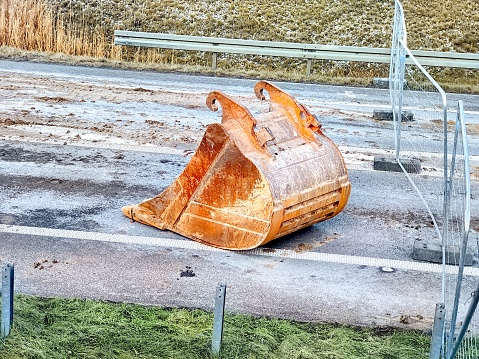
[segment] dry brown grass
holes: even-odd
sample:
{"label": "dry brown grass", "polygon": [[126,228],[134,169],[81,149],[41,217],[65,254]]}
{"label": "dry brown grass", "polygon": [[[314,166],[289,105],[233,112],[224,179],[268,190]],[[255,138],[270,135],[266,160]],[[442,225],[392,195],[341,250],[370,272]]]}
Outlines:
{"label": "dry brown grass", "polygon": [[479,2],[476,0],[444,0],[440,1],[416,0],[403,0],[403,3],[406,16],[406,25],[409,39],[407,44],[413,49],[421,49],[443,51],[472,52],[479,52]]}
{"label": "dry brown grass", "polygon": [[118,51],[113,48],[111,40],[107,38],[104,28],[99,24],[93,27],[86,23],[85,19],[72,13],[68,14],[61,13],[57,7],[42,0],[0,0],[0,45],[13,47],[26,50],[46,52],[55,52],[70,55],[77,55],[95,57],[106,57],[114,59]]}

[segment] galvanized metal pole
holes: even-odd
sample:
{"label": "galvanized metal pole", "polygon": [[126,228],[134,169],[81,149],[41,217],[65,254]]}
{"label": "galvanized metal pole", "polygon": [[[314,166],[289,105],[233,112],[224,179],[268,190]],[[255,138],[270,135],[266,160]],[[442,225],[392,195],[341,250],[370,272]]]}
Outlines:
{"label": "galvanized metal pole", "polygon": [[[459,304],[459,300],[462,290],[462,284],[465,258],[470,227],[470,220],[471,206],[470,202],[471,196],[470,179],[468,176],[470,172],[469,155],[464,118],[463,103],[461,99],[458,104],[455,138],[454,136],[453,162],[451,165],[451,174],[449,179],[450,187],[446,186],[447,209],[449,209],[450,203],[450,198],[452,191],[452,182],[453,178],[457,143],[458,139],[458,131],[462,133],[462,143],[464,162],[465,186],[464,201],[464,221],[462,231],[462,245],[460,253],[459,264],[453,310],[451,318],[451,327],[448,340],[446,358],[454,358],[459,348],[477,307],[479,300],[479,285],[474,293],[472,301],[461,328],[457,337],[454,342],[455,327],[457,318],[457,313]],[[445,149],[445,159],[447,154],[447,149]],[[449,218],[445,216],[445,221]],[[445,170],[447,169],[445,164]]]}
{"label": "galvanized metal pole", "polygon": [[396,160],[399,162],[400,148],[400,139],[402,115],[403,96],[403,92],[405,73],[406,53],[405,49],[406,45],[406,32],[403,8],[400,2],[397,0],[395,2],[395,8],[393,28],[393,34],[391,51],[389,80],[391,103],[393,112],[395,139]]}
{"label": "galvanized metal pole", "polygon": [[212,345],[212,350],[214,355],[219,355],[221,348],[222,337],[223,333],[224,311],[225,306],[226,288],[226,284],[218,284],[216,291],[215,303],[214,318],[213,328]]}
{"label": "galvanized metal pole", "polygon": [[445,309],[445,305],[442,303],[437,303],[436,306],[434,322],[433,326],[431,342],[429,359],[439,359],[441,354],[444,332]]}
{"label": "galvanized metal pole", "polygon": [[13,309],[14,287],[14,265],[6,263],[2,270],[2,305],[1,328],[1,337],[5,338],[9,335],[12,323],[13,323]]}
{"label": "galvanized metal pole", "polygon": [[[470,211],[470,183],[466,180],[464,221],[462,231],[462,243],[460,248],[460,252],[454,302],[452,310],[450,331],[447,343],[447,350],[448,358],[453,347],[460,297],[462,290],[462,286],[469,231]],[[458,103],[458,107],[455,132],[450,176],[445,183],[446,200],[445,223],[448,224],[449,213],[450,199],[452,192],[452,182],[454,173],[457,144],[459,131],[465,134],[465,124],[461,123],[464,122],[463,103],[461,99]],[[469,174],[468,152],[467,143],[461,143],[464,150],[464,156],[465,164],[464,173]],[[444,146],[445,172],[447,168],[447,140]],[[447,121],[445,120],[445,126],[447,126]],[[445,128],[445,133],[448,133]]]}

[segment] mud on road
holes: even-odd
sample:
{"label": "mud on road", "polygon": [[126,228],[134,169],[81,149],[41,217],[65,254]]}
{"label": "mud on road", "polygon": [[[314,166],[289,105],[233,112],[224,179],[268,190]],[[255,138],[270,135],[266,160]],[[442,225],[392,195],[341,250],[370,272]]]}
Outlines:
{"label": "mud on road", "polygon": [[205,116],[207,109],[204,104],[205,94],[177,93],[160,90],[150,90],[139,87],[130,88],[108,84],[77,82],[24,74],[4,74],[0,75],[0,95],[2,99],[2,108],[0,114],[1,134],[2,138],[13,138],[70,144],[107,142],[126,145],[152,144],[175,147],[182,149],[193,149],[209,121],[213,120],[214,116]]}
{"label": "mud on road", "polygon": [[[212,112],[206,107],[205,100],[209,92],[223,85],[226,92],[255,113],[268,111],[268,101],[260,102],[253,94],[254,81],[225,80],[198,76],[168,75],[161,77],[147,73],[36,64],[4,62],[11,71],[0,71],[0,138],[4,141],[0,148],[2,176],[11,176],[4,183],[3,192],[13,196],[14,188],[22,188],[33,193],[44,191],[68,195],[70,199],[91,198],[89,206],[77,206],[75,217],[83,218],[103,213],[157,194],[172,182],[188,162],[208,124],[220,121],[221,111]],[[382,249],[391,247],[392,258],[409,258],[413,240],[432,236],[430,222],[410,186],[400,175],[359,171],[355,169],[371,169],[373,154],[392,148],[392,124],[373,121],[371,106],[388,106],[388,92],[324,86],[319,94],[314,88],[299,90],[292,84],[284,84],[291,93],[307,98],[308,109],[319,117],[325,131],[339,146],[343,146],[353,184],[353,192],[344,216],[311,228],[278,241],[279,245],[290,247],[292,242],[298,250],[335,248],[337,238],[354,238],[354,226],[362,227],[362,223],[368,223],[368,231],[379,238],[395,238],[385,244],[370,243],[369,248],[378,248],[374,253],[379,256]],[[41,214],[25,210],[23,219],[3,209],[3,223],[17,222],[27,225]],[[106,224],[90,219],[83,223],[71,220],[71,228],[79,228],[86,223],[108,232],[115,232]],[[426,177],[422,181],[432,184],[431,191],[437,191],[439,178]],[[45,214],[54,212],[59,216],[65,208],[55,208],[54,204]],[[347,253],[358,252],[348,244],[339,247]],[[320,241],[311,243],[306,239],[319,235]],[[299,244],[290,238],[304,238]],[[57,223],[52,213],[50,223]],[[340,229],[333,229],[341,219]],[[404,235],[392,234],[399,229]],[[59,223],[70,223],[59,219]]]}
{"label": "mud on road", "polygon": [[[268,103],[257,100],[252,91],[256,81],[165,75],[161,79],[152,74],[27,64],[25,71],[17,63],[15,69],[0,69],[0,225],[6,225],[93,232],[103,235],[126,235],[189,241],[175,234],[132,222],[121,214],[121,207],[156,195],[172,182],[189,161],[208,124],[220,121],[220,113],[211,112],[205,105],[206,97],[211,90],[222,90],[241,102],[254,114],[268,109]],[[210,296],[204,292],[227,275],[232,284],[231,299],[235,310],[262,315],[271,315],[302,320],[336,321],[345,323],[397,325],[402,316],[427,318],[416,327],[429,327],[440,285],[437,274],[399,270],[387,274],[374,267],[317,263],[279,258],[269,259],[241,254],[200,252],[148,246],[90,243],[85,241],[1,233],[0,261],[15,260],[19,265],[19,290],[30,294],[75,296],[163,305],[208,307]],[[294,253],[322,253],[410,261],[414,241],[431,239],[435,234],[422,204],[402,174],[372,171],[372,159],[375,154],[390,151],[393,146],[392,125],[372,120],[372,106],[388,106],[388,92],[361,89],[284,84],[284,89],[291,93],[322,121],[325,133],[344,149],[352,186],[351,198],[344,211],[336,217],[270,243],[266,251],[290,250]],[[417,178],[434,196],[440,195],[441,177],[425,173]],[[86,278],[95,278],[85,286]]]}

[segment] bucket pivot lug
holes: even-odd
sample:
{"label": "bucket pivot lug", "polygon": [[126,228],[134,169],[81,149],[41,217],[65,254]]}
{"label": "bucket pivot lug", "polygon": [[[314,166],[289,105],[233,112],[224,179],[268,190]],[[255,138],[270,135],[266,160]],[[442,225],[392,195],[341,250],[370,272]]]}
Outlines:
{"label": "bucket pivot lug", "polygon": [[237,120],[247,133],[254,134],[254,128],[256,125],[256,121],[248,109],[234,101],[234,100],[220,91],[211,91],[206,99],[206,103],[209,109],[213,111],[217,111],[218,107],[216,101],[220,103],[222,110],[222,119],[221,123],[223,124],[230,120]]}
{"label": "bucket pivot lug", "polygon": [[295,123],[296,126],[302,135],[307,138],[310,138],[310,131],[315,132],[320,132],[321,125],[315,116],[310,113],[303,105],[297,102],[295,98],[274,85],[266,81],[260,81],[255,86],[254,90],[256,97],[261,100],[265,100],[265,91],[269,94],[272,110],[280,107],[290,113],[291,121]]}

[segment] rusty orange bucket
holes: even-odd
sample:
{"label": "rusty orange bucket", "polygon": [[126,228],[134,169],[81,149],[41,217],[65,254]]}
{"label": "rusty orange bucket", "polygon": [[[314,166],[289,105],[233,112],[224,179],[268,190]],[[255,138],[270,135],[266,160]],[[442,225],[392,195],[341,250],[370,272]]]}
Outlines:
{"label": "rusty orange bucket", "polygon": [[122,212],[133,220],[162,229],[167,229],[207,245],[232,250],[243,250],[257,247],[297,230],[334,217],[343,209],[349,198],[351,186],[342,155],[333,142],[323,134],[318,120],[294,98],[269,82],[261,81],[256,84],[254,91],[258,99],[265,100],[265,91],[270,97],[270,111],[254,117],[247,109],[219,91],[214,91],[209,94],[206,101],[208,107],[216,112],[218,102],[222,108],[222,123],[209,125],[199,146],[188,165],[176,180],[159,195],[140,204],[123,207]]}

